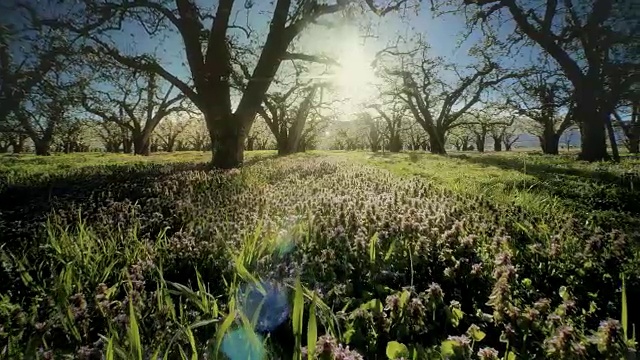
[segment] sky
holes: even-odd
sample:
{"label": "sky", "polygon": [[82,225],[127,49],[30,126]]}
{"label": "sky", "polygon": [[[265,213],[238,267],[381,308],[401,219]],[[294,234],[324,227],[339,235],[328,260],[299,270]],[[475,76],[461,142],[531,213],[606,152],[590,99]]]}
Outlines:
{"label": "sky", "polygon": [[[343,68],[335,70],[338,86],[343,96],[354,98],[351,104],[344,105],[343,112],[355,112],[357,103],[363,102],[374,93],[374,87],[368,85],[373,76],[369,64],[376,52],[393,42],[398,35],[407,38],[419,33],[431,46],[430,52],[435,56],[441,56],[460,65],[468,64],[473,61],[467,54],[470,45],[483,37],[478,33],[472,34],[467,42],[459,46],[461,35],[466,28],[463,16],[450,14],[434,17],[427,5],[423,0],[421,9],[417,12],[411,11],[402,14],[390,13],[383,17],[379,17],[368,11],[350,17],[340,14],[325,16],[320,20],[333,23],[332,27],[316,25],[308,26],[295,42],[296,51],[313,54],[325,54],[343,63]],[[114,40],[120,49],[130,53],[156,53],[166,68],[183,79],[189,79],[182,41],[175,32],[162,32],[161,36],[150,37],[139,24],[130,23],[126,25],[122,32],[113,35]],[[253,7],[248,11],[243,8],[244,0],[237,0],[232,17],[232,22],[243,25],[248,24],[254,31],[251,41],[256,49],[264,42],[273,6],[272,1],[262,0],[253,0]],[[241,43],[247,41],[245,35],[240,31],[231,29],[230,33],[237,37]],[[198,4],[210,8],[214,0],[198,0]],[[500,31],[506,34],[514,30],[504,26]],[[362,26],[369,24],[366,31],[372,36],[365,36]],[[441,74],[446,78],[453,80],[452,74]]]}

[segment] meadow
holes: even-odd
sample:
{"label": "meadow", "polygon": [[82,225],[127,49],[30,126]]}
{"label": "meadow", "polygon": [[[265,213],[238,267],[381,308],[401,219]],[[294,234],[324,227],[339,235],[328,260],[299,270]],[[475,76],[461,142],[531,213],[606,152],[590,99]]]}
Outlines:
{"label": "meadow", "polygon": [[640,297],[640,161],[628,159],[619,164],[576,162],[572,156],[550,156],[525,153],[455,154],[441,156],[419,153],[313,152],[282,157],[266,152],[249,152],[244,168],[225,171],[208,169],[209,153],[191,152],[156,154],[149,157],[96,153],[50,156],[0,156],[0,358],[77,359],[518,359],[635,359],[635,324],[640,324],[640,312],[633,302]]}

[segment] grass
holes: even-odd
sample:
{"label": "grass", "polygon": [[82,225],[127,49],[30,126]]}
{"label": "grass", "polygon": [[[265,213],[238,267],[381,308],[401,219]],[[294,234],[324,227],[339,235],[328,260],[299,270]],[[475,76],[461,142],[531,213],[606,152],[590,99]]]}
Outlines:
{"label": "grass", "polygon": [[246,167],[239,171],[212,171],[205,165],[209,153],[156,154],[147,158],[121,155],[79,154],[47,157],[0,157],[0,261],[0,354],[1,358],[170,359],[224,358],[395,359],[535,359],[619,359],[633,356],[638,309],[623,299],[637,299],[640,277],[637,224],[639,204],[637,163],[630,159],[618,165],[577,163],[565,157],[550,157],[522,154],[453,155],[446,158],[417,153],[386,155],[338,152],[312,152],[278,159],[265,152],[249,154]]}

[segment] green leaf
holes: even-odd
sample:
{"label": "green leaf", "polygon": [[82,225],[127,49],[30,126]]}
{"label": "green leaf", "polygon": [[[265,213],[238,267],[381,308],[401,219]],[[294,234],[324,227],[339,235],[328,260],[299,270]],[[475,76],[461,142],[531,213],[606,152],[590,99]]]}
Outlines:
{"label": "green leaf", "polygon": [[455,307],[451,307],[451,324],[455,327],[457,327],[458,326],[461,319],[463,318],[464,314],[461,309]]}
{"label": "green leaf", "polygon": [[371,263],[375,263],[376,257],[376,244],[378,240],[378,234],[377,232],[370,238],[369,245],[369,255],[370,261]]}
{"label": "green leaf", "polygon": [[131,355],[133,356],[137,356],[136,359],[142,360],[142,348],[140,336],[139,329],[133,305],[133,301],[131,299],[129,302],[129,317],[130,322],[128,332],[128,337],[130,345]]}
{"label": "green leaf", "polygon": [[393,239],[385,255],[384,260],[387,261],[391,256],[392,255],[395,248],[396,243],[396,239]]}
{"label": "green leaf", "polygon": [[626,289],[625,278],[623,274],[622,277],[622,300],[621,309],[622,307],[621,314],[621,322],[623,330],[623,334],[628,341],[628,315],[627,302]]}
{"label": "green leaf", "polygon": [[483,340],[486,336],[487,335],[476,326],[471,326],[468,331],[469,334],[474,341],[479,342]]}
{"label": "green leaf", "polygon": [[207,319],[209,320],[204,320],[198,321],[194,323],[189,326],[190,329],[195,329],[201,327],[206,326],[210,324],[218,322],[218,320],[216,319]]}
{"label": "green leaf", "polygon": [[316,309],[316,294],[314,291],[311,306],[309,312],[309,318],[307,335],[307,339],[308,359],[313,359],[317,341],[317,332]]}
{"label": "green leaf", "polygon": [[565,286],[561,286],[559,290],[559,294],[562,299],[565,300],[569,300],[570,295],[566,287]]}
{"label": "green leaf", "polygon": [[441,355],[445,357],[453,356],[455,353],[454,349],[455,347],[455,342],[451,340],[446,340],[441,343]]}
{"label": "green leaf", "polygon": [[293,306],[292,319],[293,331],[295,335],[302,335],[304,305],[303,290],[299,278],[297,278],[295,286],[294,301]]}
{"label": "green leaf", "polygon": [[408,348],[404,344],[394,341],[389,341],[386,348],[386,353],[387,357],[391,360],[401,358],[408,358],[410,354]]}
{"label": "green leaf", "polygon": [[505,357],[505,360],[516,360],[517,358],[515,354],[515,353],[512,352],[508,352]]}

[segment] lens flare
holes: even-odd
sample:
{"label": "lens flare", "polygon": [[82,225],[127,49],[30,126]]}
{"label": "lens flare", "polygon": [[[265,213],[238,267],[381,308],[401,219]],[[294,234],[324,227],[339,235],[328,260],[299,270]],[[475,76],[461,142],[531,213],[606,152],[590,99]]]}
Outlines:
{"label": "lens flare", "polygon": [[270,281],[264,281],[257,284],[248,284],[240,291],[239,302],[241,310],[248,319],[252,321],[256,319],[254,326],[256,331],[263,332],[269,332],[274,330],[288,318],[290,312],[287,294],[287,288]]}

